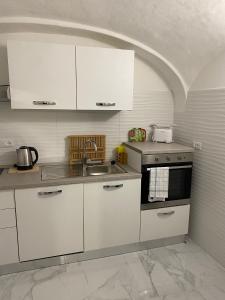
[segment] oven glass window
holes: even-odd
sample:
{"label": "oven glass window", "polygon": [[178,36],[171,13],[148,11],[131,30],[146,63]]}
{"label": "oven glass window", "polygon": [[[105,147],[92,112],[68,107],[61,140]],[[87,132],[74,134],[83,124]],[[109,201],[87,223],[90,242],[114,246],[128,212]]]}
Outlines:
{"label": "oven glass window", "polygon": [[169,195],[168,200],[173,200],[190,198],[191,190],[191,182],[192,172],[192,168],[185,168],[183,169],[173,169],[169,171]]}
{"label": "oven glass window", "polygon": [[[186,199],[190,198],[191,194],[191,185],[192,171],[192,167],[188,168],[184,166],[184,168],[173,166],[169,171],[168,197],[166,200],[173,200]],[[150,174],[150,173],[146,168],[142,170],[141,191],[141,202],[144,203],[149,203],[148,199],[149,197]]]}

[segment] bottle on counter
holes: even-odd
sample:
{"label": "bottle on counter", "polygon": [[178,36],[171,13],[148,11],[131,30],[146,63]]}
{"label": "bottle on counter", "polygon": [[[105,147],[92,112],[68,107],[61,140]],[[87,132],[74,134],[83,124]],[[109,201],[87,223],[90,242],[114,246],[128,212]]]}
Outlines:
{"label": "bottle on counter", "polygon": [[117,147],[116,150],[116,161],[121,164],[127,164],[127,157],[128,157],[125,147],[122,145],[121,145]]}

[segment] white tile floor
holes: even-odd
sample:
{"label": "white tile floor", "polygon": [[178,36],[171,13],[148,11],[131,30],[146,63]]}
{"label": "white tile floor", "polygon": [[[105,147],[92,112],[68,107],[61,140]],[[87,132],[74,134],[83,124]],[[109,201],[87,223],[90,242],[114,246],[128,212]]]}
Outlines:
{"label": "white tile floor", "polygon": [[225,300],[225,270],[207,254],[192,242],[185,244],[181,244],[144,251],[111,257],[60,266],[14,274],[0,277],[0,300],[109,300],[124,300],[128,299],[137,300],[145,300],[150,299],[159,300],[170,300],[175,299],[184,300]]}

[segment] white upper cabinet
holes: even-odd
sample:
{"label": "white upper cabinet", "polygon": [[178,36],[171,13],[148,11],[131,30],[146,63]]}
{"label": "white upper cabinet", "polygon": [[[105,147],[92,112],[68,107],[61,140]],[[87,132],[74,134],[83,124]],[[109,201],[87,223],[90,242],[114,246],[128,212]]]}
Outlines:
{"label": "white upper cabinet", "polygon": [[77,110],[132,110],[133,106],[133,87],[134,65],[134,51],[130,50],[124,50],[107,48],[83,47],[77,46],[76,51],[77,86]]}
{"label": "white upper cabinet", "polygon": [[15,109],[58,109],[67,110],[76,109],[76,84],[75,61],[75,46],[73,45],[32,42],[10,40],[7,45],[8,51],[8,59],[11,97],[11,107]]}

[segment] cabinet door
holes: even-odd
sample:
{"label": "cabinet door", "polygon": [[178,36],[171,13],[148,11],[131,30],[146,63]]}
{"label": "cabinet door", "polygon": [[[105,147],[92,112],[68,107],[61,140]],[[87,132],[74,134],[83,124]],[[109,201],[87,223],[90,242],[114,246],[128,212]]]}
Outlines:
{"label": "cabinet door", "polygon": [[182,206],[170,207],[164,208],[148,210],[141,211],[141,235],[140,239],[143,241],[151,240],[175,236],[184,235],[188,233],[189,216],[190,205],[186,205]]}
{"label": "cabinet door", "polygon": [[2,190],[4,191],[0,191],[0,209],[2,209],[15,208],[14,197],[14,191],[12,190]]}
{"label": "cabinet door", "polygon": [[104,248],[121,245],[138,242],[139,241],[140,219],[140,179],[131,179],[133,180],[118,181],[99,183],[84,184],[84,243],[85,251]]}
{"label": "cabinet door", "polygon": [[88,110],[132,110],[133,102],[133,85],[134,63],[134,52],[130,50],[125,50],[105,48],[89,47],[76,47],[77,86],[77,109]]}
{"label": "cabinet door", "polygon": [[16,226],[15,209],[11,209],[12,208],[8,209],[0,209],[0,229],[3,228],[12,227],[16,227]]}
{"label": "cabinet door", "polygon": [[72,253],[83,251],[83,184],[78,184],[76,185],[71,185],[52,187],[16,190],[15,193],[18,233],[19,251],[20,260],[23,261]]}
{"label": "cabinet door", "polygon": [[76,109],[76,89],[75,66],[75,46],[71,45],[18,41],[12,40],[7,43],[8,53],[9,75],[10,81],[11,103],[12,108],[19,109]]}
{"label": "cabinet door", "polygon": [[18,256],[18,252],[17,235],[16,227],[14,227],[10,228],[0,229],[0,265],[2,265],[14,263],[19,262]]}

